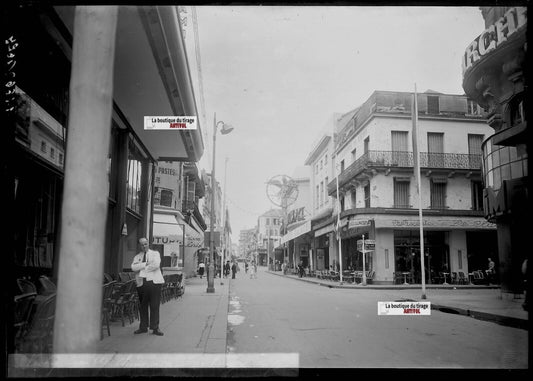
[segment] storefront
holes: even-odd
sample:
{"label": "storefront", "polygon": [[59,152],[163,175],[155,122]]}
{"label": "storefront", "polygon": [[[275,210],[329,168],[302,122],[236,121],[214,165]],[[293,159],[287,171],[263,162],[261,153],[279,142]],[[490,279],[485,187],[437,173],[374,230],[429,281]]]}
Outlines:
{"label": "storefront", "polygon": [[[479,217],[456,217],[450,216],[444,217],[429,215],[423,217],[425,282],[429,284],[442,282],[442,273],[462,272],[466,275],[473,270],[486,268],[486,262],[491,252],[469,250],[477,246],[481,248],[488,248],[487,243],[496,241],[496,226]],[[405,273],[409,283],[421,283],[420,244],[419,220],[417,216],[392,216],[374,215],[373,219],[375,228],[375,238],[376,248],[369,260],[373,261],[373,269],[375,273],[374,283],[381,284],[390,284],[403,279],[399,274]]]}

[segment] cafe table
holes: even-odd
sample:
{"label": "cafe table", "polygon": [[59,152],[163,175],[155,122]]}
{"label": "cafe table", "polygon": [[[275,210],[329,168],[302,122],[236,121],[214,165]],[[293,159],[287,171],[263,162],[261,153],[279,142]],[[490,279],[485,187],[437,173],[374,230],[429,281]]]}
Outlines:
{"label": "cafe table", "polygon": [[447,275],[450,275],[448,274],[450,273],[446,272],[441,273],[443,274],[444,280],[443,285],[448,285],[447,280],[446,282]]}
{"label": "cafe table", "polygon": [[406,278],[408,274],[411,274],[408,272],[402,272],[402,273],[404,276],[404,283],[402,284],[406,285],[410,284],[407,282],[407,278]]}

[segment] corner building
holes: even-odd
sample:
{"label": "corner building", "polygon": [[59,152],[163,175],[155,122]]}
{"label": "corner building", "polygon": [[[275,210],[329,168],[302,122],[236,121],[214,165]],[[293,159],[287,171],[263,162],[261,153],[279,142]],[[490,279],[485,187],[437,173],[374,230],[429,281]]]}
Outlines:
{"label": "corner building", "polygon": [[[412,92],[375,91],[366,102],[351,113],[349,118],[342,118],[335,137],[334,158],[339,167],[337,171],[339,190],[337,194],[335,177],[327,186],[328,195],[340,198],[340,227],[342,267],[363,270],[363,255],[357,251],[357,241],[363,238],[375,240],[375,250],[365,254],[365,271],[374,271],[373,284],[421,283],[420,247],[418,210],[419,198],[414,170],[412,127]],[[494,131],[487,123],[482,109],[465,96],[444,94],[429,90],[417,95],[418,107],[418,147],[421,171],[421,201],[423,212],[426,284],[450,282],[464,276],[468,281],[468,274],[475,270],[486,269],[488,257],[497,258],[496,226],[482,217],[481,144]]]}
{"label": "corner building", "polygon": [[526,66],[527,44],[526,34],[527,24],[527,7],[479,7],[485,22],[485,30],[468,45],[463,56],[463,88],[468,96],[488,111],[488,122],[495,132],[485,139],[482,146],[483,156],[483,209],[485,218],[497,225],[499,261],[498,271],[503,295],[511,295],[520,294],[524,287],[521,265],[527,256],[528,238],[530,231],[530,221],[527,215],[529,203],[528,188],[527,117],[527,97]]}

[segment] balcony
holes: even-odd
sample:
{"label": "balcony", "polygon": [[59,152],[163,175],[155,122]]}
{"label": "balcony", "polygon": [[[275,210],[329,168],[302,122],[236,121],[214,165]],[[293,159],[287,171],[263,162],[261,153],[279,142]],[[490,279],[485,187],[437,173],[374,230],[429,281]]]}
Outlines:
{"label": "balcony", "polygon": [[[353,180],[363,181],[371,177],[376,174],[378,170],[389,170],[395,168],[403,168],[405,169],[414,167],[414,160],[412,152],[386,151],[368,151],[338,175],[339,187],[342,187]],[[430,170],[436,169],[453,171],[460,170],[467,172],[472,171],[481,171],[481,154],[436,153],[420,152],[420,165],[421,169]],[[335,179],[328,184],[328,195],[336,194],[336,182]]]}

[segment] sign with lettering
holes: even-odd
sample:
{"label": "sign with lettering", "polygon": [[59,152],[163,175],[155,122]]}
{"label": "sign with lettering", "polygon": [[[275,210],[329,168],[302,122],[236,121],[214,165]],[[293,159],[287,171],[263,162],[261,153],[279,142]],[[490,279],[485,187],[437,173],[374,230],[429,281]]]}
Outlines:
{"label": "sign with lettering", "polygon": [[[423,220],[423,226],[433,228],[446,228],[451,230],[468,228],[469,229],[496,229],[496,225],[487,221],[481,217],[465,217],[459,218],[447,217],[425,217]],[[384,219],[376,218],[375,223],[376,228],[419,228],[419,218],[414,216],[412,217]]]}
{"label": "sign with lettering", "polygon": [[468,46],[463,56],[462,61],[463,75],[478,61],[491,52],[505,43],[515,34],[527,26],[527,7],[515,7],[508,10],[505,15],[487,28]]}
{"label": "sign with lettering", "polygon": [[[375,250],[375,240],[365,239],[364,242],[364,247],[365,247],[364,251],[371,251]],[[363,251],[363,241],[362,239],[357,241],[357,250],[361,252]]]}
{"label": "sign with lettering", "polygon": [[292,224],[292,223],[305,220],[305,207],[300,207],[300,208],[293,210],[288,213],[288,225]]}

